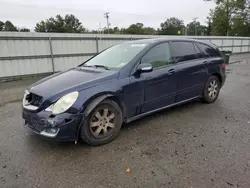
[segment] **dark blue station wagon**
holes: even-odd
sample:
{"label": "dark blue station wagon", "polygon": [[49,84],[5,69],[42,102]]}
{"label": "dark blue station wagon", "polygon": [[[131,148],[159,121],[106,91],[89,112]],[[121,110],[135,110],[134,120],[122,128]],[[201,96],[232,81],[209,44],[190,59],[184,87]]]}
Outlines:
{"label": "dark blue station wagon", "polygon": [[94,145],[99,145],[104,144],[116,138],[120,131],[122,124],[130,122],[152,113],[199,98],[208,103],[214,102],[217,98],[226,78],[225,71],[226,60],[217,47],[212,44],[194,40],[178,39],[147,39],[127,42],[110,47],[77,67],[66,71],[58,73],[41,80],[27,88],[23,100],[23,118],[25,121],[25,127],[42,136],[59,141],[77,141],[79,137],[89,144]]}

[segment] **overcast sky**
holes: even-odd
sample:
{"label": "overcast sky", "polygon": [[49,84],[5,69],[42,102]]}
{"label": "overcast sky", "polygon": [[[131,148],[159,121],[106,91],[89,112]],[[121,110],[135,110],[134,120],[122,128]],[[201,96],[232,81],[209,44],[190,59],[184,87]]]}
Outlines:
{"label": "overcast sky", "polygon": [[142,22],[145,26],[157,28],[161,25],[159,24],[167,19],[166,18],[174,16],[183,19],[186,24],[197,16],[199,21],[204,24],[210,9],[215,6],[213,2],[205,2],[202,0],[121,0],[54,0],[0,0],[0,20],[3,21],[10,20],[15,25],[19,27],[27,27],[33,30],[35,25],[39,21],[44,20],[52,16],[59,14],[63,15],[68,14],[74,14],[83,24],[83,26],[89,29],[97,29],[100,23],[103,28],[106,23],[103,13],[107,11],[110,12],[110,17],[111,27],[127,27],[133,23]]}

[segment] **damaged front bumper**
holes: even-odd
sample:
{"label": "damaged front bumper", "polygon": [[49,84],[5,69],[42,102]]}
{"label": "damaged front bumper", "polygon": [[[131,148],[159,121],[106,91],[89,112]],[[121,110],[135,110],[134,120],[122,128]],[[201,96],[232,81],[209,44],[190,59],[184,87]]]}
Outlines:
{"label": "damaged front bumper", "polygon": [[78,135],[80,127],[80,125],[84,117],[80,114],[76,114],[64,113],[54,116],[51,112],[42,111],[38,112],[34,112],[23,109],[22,118],[23,116],[25,128],[26,127],[33,132],[42,136],[48,138],[58,141],[75,141],[78,139]]}

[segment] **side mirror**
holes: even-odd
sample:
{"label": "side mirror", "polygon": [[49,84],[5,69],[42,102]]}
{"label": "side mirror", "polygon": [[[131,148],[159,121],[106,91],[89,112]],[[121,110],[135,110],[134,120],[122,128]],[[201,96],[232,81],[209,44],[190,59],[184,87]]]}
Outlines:
{"label": "side mirror", "polygon": [[140,73],[145,72],[149,72],[153,71],[153,68],[151,64],[147,63],[141,63],[143,64],[139,64],[137,68],[137,72],[142,72]]}

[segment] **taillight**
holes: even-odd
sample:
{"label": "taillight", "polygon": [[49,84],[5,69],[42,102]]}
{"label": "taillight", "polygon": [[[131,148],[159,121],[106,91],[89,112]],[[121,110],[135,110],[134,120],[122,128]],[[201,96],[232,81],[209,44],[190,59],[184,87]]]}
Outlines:
{"label": "taillight", "polygon": [[222,69],[223,68],[226,68],[227,66],[228,65],[224,63],[220,65]]}

